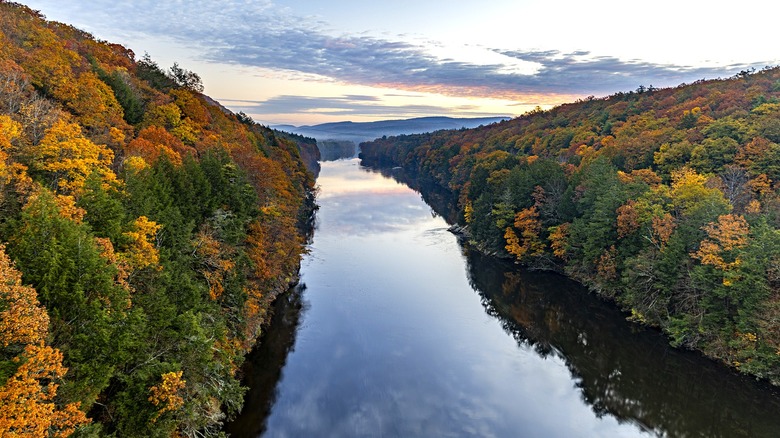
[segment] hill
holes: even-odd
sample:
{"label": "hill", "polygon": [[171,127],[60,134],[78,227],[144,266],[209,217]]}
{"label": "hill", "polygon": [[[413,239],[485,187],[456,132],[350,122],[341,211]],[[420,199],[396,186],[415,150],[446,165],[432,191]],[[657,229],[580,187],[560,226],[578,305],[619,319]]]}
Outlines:
{"label": "hill", "polygon": [[780,384],[780,166],[780,68],[768,68],[758,72],[744,71],[728,79],[701,81],[667,89],[644,89],[562,105],[548,111],[535,111],[515,119],[471,130],[390,137],[363,144],[361,156],[365,165],[402,166],[452,192],[459,200],[460,226],[481,249],[535,268],[560,270],[621,305],[635,321],[661,327],[674,345],[697,349],[742,371]]}
{"label": "hill", "polygon": [[[356,146],[362,142],[371,140],[385,136],[431,132],[441,130],[453,130],[465,128],[472,128],[499,122],[509,117],[463,118],[439,117],[422,117],[402,120],[391,120],[368,122],[351,122],[351,121],[299,126],[285,125],[276,125],[271,127],[279,130],[316,138],[321,152],[324,156],[337,158],[355,155]],[[345,152],[345,142],[352,142],[351,153]]]}
{"label": "hill", "polygon": [[252,347],[265,320],[269,303],[295,280],[312,210],[314,178],[305,166],[295,142],[226,109],[205,95],[198,75],[177,65],[164,70],[148,57],[138,59],[129,48],[96,40],[90,35],[65,24],[47,21],[39,13],[19,4],[0,1],[0,355],[0,435],[66,436],[75,431],[84,436],[218,436],[222,421],[240,409],[244,390],[236,375],[246,352]]}

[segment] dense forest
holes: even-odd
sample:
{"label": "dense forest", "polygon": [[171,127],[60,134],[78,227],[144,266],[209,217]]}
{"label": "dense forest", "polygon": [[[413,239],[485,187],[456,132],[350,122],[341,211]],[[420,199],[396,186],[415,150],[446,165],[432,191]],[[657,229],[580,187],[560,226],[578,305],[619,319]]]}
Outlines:
{"label": "dense forest", "polygon": [[662,328],[675,346],[697,349],[746,373],[780,384],[780,67],[742,72],[729,79],[703,80],[667,89],[640,86],[636,91],[623,92],[603,98],[590,98],[544,111],[539,109],[515,119],[475,129],[391,137],[361,144],[363,164],[373,166],[400,166],[451,191],[458,201],[460,229],[485,252],[511,258],[532,268],[562,271],[625,308],[632,320]]}
{"label": "dense forest", "polygon": [[[126,47],[101,41],[71,26],[51,21],[25,6],[3,1],[0,5],[0,436],[211,436],[220,435],[222,422],[240,409],[244,391],[236,375],[244,356],[256,341],[273,298],[295,281],[305,242],[305,230],[312,213],[314,176],[304,165],[296,142],[256,123],[242,113],[235,115],[204,95],[200,77],[176,64],[164,70],[147,56],[139,59]],[[317,149],[305,151],[310,163]]]}

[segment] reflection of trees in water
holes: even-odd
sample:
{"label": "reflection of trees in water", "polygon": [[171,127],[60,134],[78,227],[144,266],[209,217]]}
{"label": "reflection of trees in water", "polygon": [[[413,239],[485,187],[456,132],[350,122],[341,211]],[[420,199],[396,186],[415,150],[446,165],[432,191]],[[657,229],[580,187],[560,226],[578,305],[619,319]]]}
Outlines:
{"label": "reflection of trees in water", "polygon": [[[776,389],[754,382],[692,352],[676,350],[668,346],[666,338],[656,331],[627,323],[624,316],[613,304],[604,302],[573,282],[559,275],[519,271],[516,266],[480,254],[465,248],[471,286],[479,293],[485,312],[496,318],[522,349],[533,349],[541,357],[556,357],[565,363],[583,399],[598,417],[612,416],[622,423],[635,424],[654,435],[676,437],[774,437],[780,429],[780,397]],[[271,329],[266,332],[257,349],[247,357],[244,384],[250,387],[241,417],[225,429],[234,436],[257,436],[264,431],[288,354],[293,346],[303,304],[302,286],[277,299]],[[448,221],[454,220],[454,199],[445,189],[434,190],[396,169],[381,173],[408,185],[422,194],[423,200]]]}
{"label": "reflection of trees in water", "polygon": [[452,224],[457,222],[459,212],[457,208],[457,199],[452,192],[440,186],[431,180],[424,177],[413,174],[404,169],[399,167],[391,168],[374,168],[364,167],[365,170],[372,173],[378,173],[387,178],[390,178],[407,186],[416,192],[420,194],[424,202],[433,209],[434,213],[444,218],[447,223]]}
{"label": "reflection of trees in water", "polygon": [[357,147],[354,141],[346,140],[317,140],[317,146],[320,152],[322,162],[323,161],[333,161],[341,159],[354,157],[357,151]]}
{"label": "reflection of trees in water", "polygon": [[566,364],[585,402],[590,405],[597,416],[612,415],[620,422],[630,422],[658,436],[685,437],[693,436],[752,437],[775,436],[780,428],[780,401],[776,390],[748,379],[694,353],[670,348],[661,333],[628,323],[616,307],[597,298],[575,283],[555,274],[522,272],[515,267],[466,249],[470,282],[480,296],[487,313],[499,320],[507,333],[514,337],[521,347],[530,347],[542,357],[555,356]]}
{"label": "reflection of trees in water", "polygon": [[[513,265],[465,248],[470,284],[479,293],[485,312],[496,318],[522,348],[531,348],[541,357],[557,357],[565,363],[583,399],[599,418],[609,414],[622,423],[632,423],[655,435],[673,437],[775,437],[780,429],[780,394],[777,389],[732,372],[724,367],[693,352],[671,348],[666,338],[657,331],[629,323],[615,305],[601,300],[576,283],[556,274],[522,271]],[[424,181],[397,168],[373,170],[408,185],[420,193],[427,204],[452,224],[457,218],[456,200],[451,193],[431,181]]]}
{"label": "reflection of trees in water", "polygon": [[236,437],[256,437],[265,432],[267,420],[278,395],[277,387],[281,379],[288,355],[294,346],[301,315],[305,310],[303,295],[306,288],[306,284],[299,284],[277,298],[273,307],[273,313],[270,324],[259,340],[255,349],[246,357],[246,361],[242,369],[243,376],[242,383],[249,388],[245,396],[242,412],[236,420],[226,425],[225,431]]}

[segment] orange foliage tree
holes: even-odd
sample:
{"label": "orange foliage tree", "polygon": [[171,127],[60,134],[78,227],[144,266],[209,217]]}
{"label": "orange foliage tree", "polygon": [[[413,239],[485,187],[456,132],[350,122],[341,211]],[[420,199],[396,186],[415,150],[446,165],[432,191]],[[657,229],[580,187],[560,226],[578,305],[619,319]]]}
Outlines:
{"label": "orange foliage tree", "polygon": [[724,272],[740,265],[741,261],[735,250],[745,247],[748,243],[749,224],[741,215],[728,214],[719,216],[716,222],[706,225],[704,229],[708,237],[702,241],[698,250],[692,256],[699,259],[702,264],[714,266]]}
{"label": "orange foliage tree", "polygon": [[139,132],[137,137],[128,144],[125,151],[128,156],[139,156],[149,163],[153,163],[162,155],[166,155],[170,161],[179,166],[182,162],[182,155],[191,155],[195,153],[194,149],[185,145],[181,140],[168,132],[165,128],[153,125],[143,129]]}
{"label": "orange foliage tree", "polygon": [[519,261],[527,257],[538,256],[544,253],[544,245],[540,239],[541,225],[536,207],[536,205],[516,213],[514,220],[514,228],[521,232],[519,237],[511,227],[507,227],[505,231],[505,238],[507,242],[506,248],[508,252],[516,256]]}
{"label": "orange foliage tree", "polygon": [[635,206],[637,201],[629,200],[628,202],[617,209],[617,227],[618,237],[623,238],[637,230],[640,226],[639,218],[639,214]]}

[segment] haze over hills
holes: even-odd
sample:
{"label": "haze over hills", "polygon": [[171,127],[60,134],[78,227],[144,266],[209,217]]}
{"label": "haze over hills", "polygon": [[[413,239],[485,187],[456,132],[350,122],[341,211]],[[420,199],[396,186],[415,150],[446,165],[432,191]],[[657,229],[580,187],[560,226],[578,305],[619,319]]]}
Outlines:
{"label": "haze over hills", "polygon": [[478,127],[484,125],[488,125],[510,119],[510,117],[456,118],[440,116],[424,117],[401,120],[389,120],[370,122],[353,122],[349,121],[300,126],[286,125],[274,125],[270,128],[303,136],[315,138],[323,160],[332,160],[356,155],[358,143],[372,140],[386,136],[393,136],[407,134],[417,134],[436,131]]}
{"label": "haze over hills", "polygon": [[430,132],[446,129],[475,128],[481,125],[487,125],[510,119],[510,117],[455,118],[439,116],[441,117],[424,117],[401,120],[390,120],[370,122],[353,122],[349,121],[300,126],[286,125],[278,125],[270,126],[274,129],[290,132],[322,140],[351,140],[357,143],[370,140],[384,136]]}

